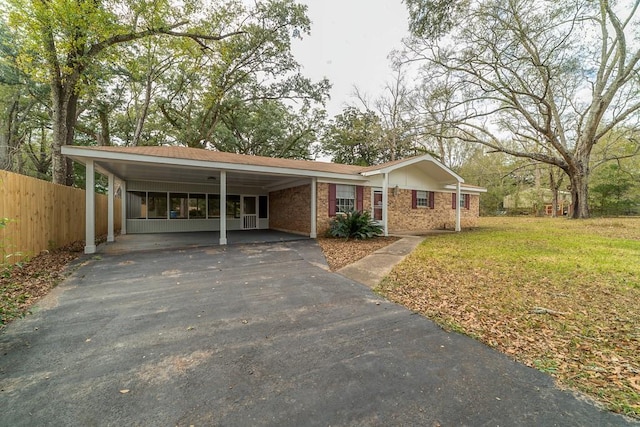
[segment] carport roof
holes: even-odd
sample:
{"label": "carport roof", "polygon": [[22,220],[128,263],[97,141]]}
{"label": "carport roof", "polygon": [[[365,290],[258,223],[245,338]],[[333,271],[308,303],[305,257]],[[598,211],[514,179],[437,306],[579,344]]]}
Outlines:
{"label": "carport roof", "polygon": [[142,146],[130,147],[102,146],[100,147],[72,147],[73,152],[69,151],[70,147],[66,147],[70,157],[74,157],[76,150],[84,151],[90,157],[103,157],[99,153],[110,153],[137,156],[142,156],[171,159],[176,159],[210,162],[221,164],[278,168],[345,174],[351,175],[358,174],[365,168],[359,166],[313,161],[281,158],[277,158],[240,154],[177,146]]}
{"label": "carport roof", "polygon": [[258,178],[251,178],[252,174],[262,174],[262,180],[268,179],[271,185],[278,185],[284,181],[275,180],[275,176],[312,177],[364,182],[370,176],[390,172],[396,169],[412,165],[419,165],[428,169],[430,174],[438,181],[446,185],[458,182],[464,182],[462,178],[427,154],[368,167],[304,160],[277,158],[240,154],[177,146],[147,146],[125,147],[112,146],[90,147],[65,146],[61,148],[63,154],[84,164],[87,160],[94,160],[98,169],[115,175],[124,179],[161,179],[200,182],[217,170],[227,170],[248,181],[254,181]]}

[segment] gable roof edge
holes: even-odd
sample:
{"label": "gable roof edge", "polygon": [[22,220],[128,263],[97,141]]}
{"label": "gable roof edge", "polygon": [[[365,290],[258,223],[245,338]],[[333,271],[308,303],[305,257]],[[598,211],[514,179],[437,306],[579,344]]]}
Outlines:
{"label": "gable roof edge", "polygon": [[379,174],[392,172],[394,170],[402,168],[423,161],[429,161],[443,170],[454,178],[457,182],[464,183],[464,179],[440,162],[438,161],[432,156],[428,154],[424,154],[424,155],[413,157],[399,161],[395,161],[371,167],[359,174],[366,177]]}

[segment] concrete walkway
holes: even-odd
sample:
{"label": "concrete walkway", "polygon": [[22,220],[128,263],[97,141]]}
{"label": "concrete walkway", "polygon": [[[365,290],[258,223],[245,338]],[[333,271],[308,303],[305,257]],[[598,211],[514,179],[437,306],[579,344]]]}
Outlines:
{"label": "concrete walkway", "polygon": [[633,425],[633,421],[603,410],[583,398],[557,388],[550,376],[525,366],[468,337],[444,331],[429,320],[384,299],[362,285],[330,271],[315,240],[142,252],[86,257],[78,261],[77,271],[36,306],[34,313],[16,321],[0,332],[0,426],[369,426],[618,426]]}
{"label": "concrete walkway", "polygon": [[401,239],[357,261],[338,270],[337,273],[358,282],[362,283],[371,288],[375,288],[386,275],[392,270],[394,266],[405,258],[409,254],[424,240],[425,236],[402,236]]}

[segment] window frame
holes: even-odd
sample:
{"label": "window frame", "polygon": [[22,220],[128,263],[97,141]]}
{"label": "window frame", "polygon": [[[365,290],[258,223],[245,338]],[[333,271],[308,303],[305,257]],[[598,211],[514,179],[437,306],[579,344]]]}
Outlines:
{"label": "window frame", "polygon": [[345,214],[352,211],[356,210],[356,195],[357,191],[355,185],[341,184],[336,184],[336,196],[335,200],[336,214]]}
{"label": "window frame", "polygon": [[470,194],[462,193],[461,192],[461,196],[459,200],[457,200],[456,193],[454,193],[456,192],[452,193],[452,209],[456,209],[458,206],[461,210],[462,209],[470,210]]}
{"label": "window frame", "polygon": [[[420,190],[416,190],[416,207],[419,208],[429,208],[429,191]],[[425,197],[421,197],[421,192],[424,196]]]}
{"label": "window frame", "polygon": [[[189,193],[187,206],[188,212],[188,219],[207,219],[207,193]],[[202,214],[197,216],[193,214],[195,212],[199,212]],[[191,203],[195,201],[195,207],[193,203]]]}
{"label": "window frame", "polygon": [[[411,205],[412,209],[435,209],[435,192],[428,190],[417,190],[413,189],[415,190],[411,190],[412,195],[411,198]],[[418,196],[423,195],[419,193],[424,193],[424,197],[420,197]]]}

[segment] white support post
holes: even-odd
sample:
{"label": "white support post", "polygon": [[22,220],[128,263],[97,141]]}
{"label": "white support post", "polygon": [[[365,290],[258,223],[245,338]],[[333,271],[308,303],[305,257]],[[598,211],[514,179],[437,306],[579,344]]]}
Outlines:
{"label": "white support post", "polygon": [[227,195],[226,180],[226,171],[222,170],[220,172],[220,232],[219,245],[227,245],[226,220],[226,199]]}
{"label": "white support post", "polygon": [[382,212],[383,226],[384,236],[388,236],[388,200],[389,178],[388,173],[384,173],[383,176],[382,206],[383,210]]}
{"label": "white support post", "polygon": [[311,210],[310,217],[310,238],[317,238],[317,178],[313,177],[311,180],[311,187],[310,206]]}
{"label": "white support post", "polygon": [[86,164],[85,207],[85,246],[84,250],[85,254],[92,254],[96,252],[95,237],[95,172],[93,160],[88,160]]}
{"label": "white support post", "polygon": [[456,185],[456,208],[455,227],[455,231],[460,233],[461,229],[461,207],[460,209],[461,201],[461,183],[458,181]]}
{"label": "white support post", "polygon": [[114,180],[114,174],[108,174],[108,209],[107,222],[108,220],[107,229],[107,242],[115,242],[114,227],[114,211],[115,207]]}
{"label": "white support post", "polygon": [[121,226],[120,235],[127,235],[126,219],[127,221],[127,186],[126,181],[122,180],[120,188],[121,188]]}

